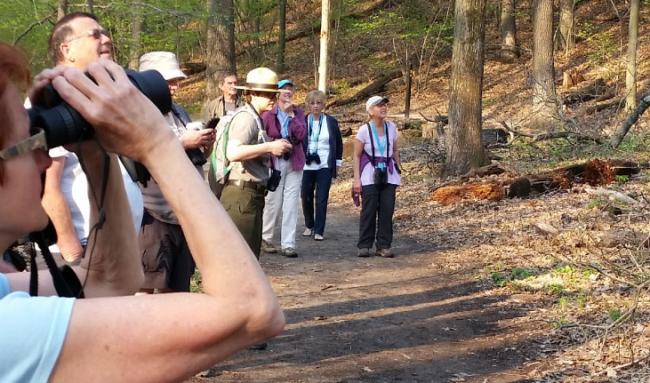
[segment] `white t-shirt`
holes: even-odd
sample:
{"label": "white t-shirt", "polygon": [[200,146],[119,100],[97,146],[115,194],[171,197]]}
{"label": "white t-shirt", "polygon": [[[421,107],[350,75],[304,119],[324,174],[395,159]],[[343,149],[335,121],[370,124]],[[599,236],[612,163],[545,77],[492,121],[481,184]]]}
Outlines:
{"label": "white t-shirt", "polygon": [[[50,157],[55,158],[65,157],[64,167],[61,182],[61,190],[69,206],[72,217],[73,224],[78,237],[83,246],[87,243],[90,227],[90,207],[88,193],[88,182],[76,155],[62,147],[58,147],[49,150]],[[131,179],[120,160],[119,164],[125,189],[131,210],[132,218],[135,230],[139,232],[143,215],[143,199],[139,188],[135,182]],[[57,246],[54,245],[50,247],[50,252],[60,252]]]}
{"label": "white t-shirt", "polygon": [[[328,160],[330,151],[329,138],[329,131],[326,117],[322,113],[322,126],[319,126],[319,119],[314,119],[311,127],[311,136],[308,136],[308,142],[307,154],[312,153],[316,151],[320,159],[320,164],[313,162],[310,164],[305,163],[304,170],[317,170],[328,167]],[[310,132],[309,125],[307,134],[309,135]],[[315,138],[317,133],[318,135],[317,141]]]}

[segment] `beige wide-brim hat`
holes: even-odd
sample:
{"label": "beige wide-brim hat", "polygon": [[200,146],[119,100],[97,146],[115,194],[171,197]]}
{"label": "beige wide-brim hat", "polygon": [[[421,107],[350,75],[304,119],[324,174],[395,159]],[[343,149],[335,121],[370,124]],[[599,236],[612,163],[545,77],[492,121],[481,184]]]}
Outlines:
{"label": "beige wide-brim hat", "polygon": [[265,92],[279,93],[278,84],[278,76],[273,70],[263,67],[258,67],[248,72],[246,79],[246,84],[241,86],[235,86],[236,89],[252,91]]}
{"label": "beige wide-brim hat", "polygon": [[185,79],[187,77],[181,70],[175,54],[171,52],[161,51],[155,51],[144,54],[140,57],[139,66],[139,71],[152,70],[158,71],[167,82],[174,79]]}

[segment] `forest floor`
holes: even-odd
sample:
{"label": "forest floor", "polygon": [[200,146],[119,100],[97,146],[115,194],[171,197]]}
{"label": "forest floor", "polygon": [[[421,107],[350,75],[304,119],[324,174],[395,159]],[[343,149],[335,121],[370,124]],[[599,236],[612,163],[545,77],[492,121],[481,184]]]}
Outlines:
{"label": "forest floor", "polygon": [[[427,168],[419,153],[430,143],[406,139],[403,150],[405,166],[404,185],[398,189],[395,223],[394,259],[356,257],[358,211],[350,201],[349,167],[345,167],[340,181],[333,186],[324,242],[298,237],[298,259],[264,254],[260,261],[278,295],[287,318],[287,329],[263,351],[246,350],[189,381],[196,382],[642,382],[650,380],[650,370],[645,359],[650,353],[650,333],[646,319],[650,318],[650,301],[644,296],[639,300],[635,319],[612,329],[606,337],[604,329],[634,305],[634,288],[577,264],[608,255],[621,260],[650,234],[650,205],[642,196],[650,194],[645,174],[606,187],[641,201],[638,207],[607,201],[588,193],[588,186],[578,185],[570,189],[524,199],[493,201],[469,201],[443,207],[430,199],[432,169]],[[635,257],[645,271],[650,253],[645,247]],[[536,227],[540,222],[555,227],[558,233],[543,233]],[[304,229],[299,219],[298,234]]]}

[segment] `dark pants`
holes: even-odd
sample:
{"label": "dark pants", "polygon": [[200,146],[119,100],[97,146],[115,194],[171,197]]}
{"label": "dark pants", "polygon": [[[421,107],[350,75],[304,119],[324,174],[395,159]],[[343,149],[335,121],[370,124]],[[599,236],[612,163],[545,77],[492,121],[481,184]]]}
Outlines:
{"label": "dark pants", "polygon": [[[323,235],[326,221],[327,207],[329,194],[332,178],[332,170],[329,168],[323,168],[318,170],[307,170],[303,171],[303,175],[301,189],[301,195],[305,226],[310,229],[313,229],[314,234]],[[314,213],[314,193],[315,195],[315,216]]]}
{"label": "dark pants", "polygon": [[265,201],[265,192],[261,190],[256,190],[249,188],[232,185],[226,185],[223,189],[220,200],[224,208],[237,227],[254,254],[259,259],[262,237],[262,220]]}
{"label": "dark pants", "polygon": [[358,248],[372,248],[374,242],[376,233],[376,249],[387,249],[391,247],[393,234],[393,215],[395,203],[396,185],[388,184],[383,186],[368,185],[362,187],[362,208],[360,218],[360,222]]}
{"label": "dark pants", "polygon": [[190,281],[195,269],[195,265],[183,232],[180,225],[167,223],[159,220],[148,214],[145,209],[139,239],[142,252],[142,260],[145,277],[143,289],[169,289],[181,292],[190,292]]}

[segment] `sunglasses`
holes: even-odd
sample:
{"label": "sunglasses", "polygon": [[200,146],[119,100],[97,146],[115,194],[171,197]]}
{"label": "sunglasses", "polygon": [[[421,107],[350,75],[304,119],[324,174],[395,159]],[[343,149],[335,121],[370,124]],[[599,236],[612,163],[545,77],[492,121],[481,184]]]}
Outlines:
{"label": "sunglasses", "polygon": [[75,40],[87,37],[91,37],[97,40],[99,40],[100,39],[102,35],[109,37],[109,32],[103,28],[99,27],[100,28],[94,28],[83,33],[79,35],[66,40],[67,44],[68,43]]}
{"label": "sunglasses", "polygon": [[36,150],[42,150],[47,151],[48,148],[46,140],[45,131],[41,129],[35,129],[30,137],[20,142],[5,149],[0,150],[0,159],[5,161],[18,156],[29,153]]}

